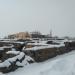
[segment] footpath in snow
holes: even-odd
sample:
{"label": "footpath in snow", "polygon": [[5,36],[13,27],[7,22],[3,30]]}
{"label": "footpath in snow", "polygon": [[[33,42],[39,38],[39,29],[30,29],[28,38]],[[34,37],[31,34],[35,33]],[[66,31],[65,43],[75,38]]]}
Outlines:
{"label": "footpath in snow", "polygon": [[53,58],[41,63],[33,63],[35,64],[28,65],[22,68],[17,69],[15,72],[7,73],[9,74],[4,74],[0,73],[0,75],[75,75],[75,51],[72,51],[72,52],[61,55],[54,58]]}

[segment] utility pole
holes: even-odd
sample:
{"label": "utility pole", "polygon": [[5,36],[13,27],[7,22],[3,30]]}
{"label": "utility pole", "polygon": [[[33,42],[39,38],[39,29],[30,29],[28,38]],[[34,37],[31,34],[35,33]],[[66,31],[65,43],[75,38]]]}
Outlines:
{"label": "utility pole", "polygon": [[52,28],[50,31],[50,38],[52,38]]}

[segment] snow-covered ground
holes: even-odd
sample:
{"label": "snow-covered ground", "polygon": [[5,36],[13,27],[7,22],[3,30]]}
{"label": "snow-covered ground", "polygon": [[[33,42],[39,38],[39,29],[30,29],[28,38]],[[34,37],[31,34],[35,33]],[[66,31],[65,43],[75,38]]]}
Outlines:
{"label": "snow-covered ground", "polygon": [[0,75],[75,75],[75,51],[72,51],[72,52],[61,55],[54,58],[48,60],[44,62],[31,64],[31,65],[24,66],[23,68],[20,68],[13,72],[6,74],[4,74],[0,73]]}

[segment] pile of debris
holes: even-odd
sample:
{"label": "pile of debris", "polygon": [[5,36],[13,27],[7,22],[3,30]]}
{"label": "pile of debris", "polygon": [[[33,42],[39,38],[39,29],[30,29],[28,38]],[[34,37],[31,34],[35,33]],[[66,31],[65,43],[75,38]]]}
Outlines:
{"label": "pile of debris", "polygon": [[15,70],[20,67],[24,67],[23,66],[34,62],[34,60],[30,57],[28,56],[23,52],[19,50],[18,52],[16,49],[14,46],[14,45],[7,44],[9,45],[0,46],[0,72],[7,73]]}

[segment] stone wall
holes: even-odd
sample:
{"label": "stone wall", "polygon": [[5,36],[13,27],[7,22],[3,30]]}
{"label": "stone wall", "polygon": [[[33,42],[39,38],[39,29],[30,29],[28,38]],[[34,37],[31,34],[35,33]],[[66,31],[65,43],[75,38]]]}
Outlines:
{"label": "stone wall", "polygon": [[25,53],[33,58],[34,58],[35,61],[38,62],[44,61],[48,59],[56,56],[62,54],[66,52],[65,49],[65,47],[58,47],[60,48],[55,47],[54,48],[50,48],[37,50],[36,51],[34,50],[26,50],[24,51]]}
{"label": "stone wall", "polygon": [[65,46],[58,47],[50,48],[43,49],[37,50],[24,50],[25,53],[33,58],[34,58],[35,61],[38,62],[44,61],[50,58],[54,57],[58,55],[60,55],[64,53],[71,52],[69,51],[75,50],[75,42],[67,42],[66,41]]}
{"label": "stone wall", "polygon": [[0,47],[5,46],[9,46],[13,45],[13,46],[16,50],[21,51],[22,49],[25,45],[25,43],[21,44],[22,43],[12,42],[4,42],[0,41]]}
{"label": "stone wall", "polygon": [[[5,73],[16,70],[18,67],[22,67],[22,66],[18,66],[16,64],[17,61],[22,62],[24,59],[27,59],[26,56],[27,55],[33,58],[36,62],[41,62],[54,57],[58,55],[60,55],[71,51],[75,49],[75,42],[67,42],[65,43],[65,46],[61,46],[61,47],[44,48],[44,49],[38,49],[38,50],[24,50],[23,53],[25,53],[25,54],[21,60],[18,60],[17,59],[13,63],[10,63],[11,65],[9,67],[0,67],[0,72],[4,72]],[[0,59],[2,62],[0,62],[0,65],[2,62],[5,62],[5,60],[8,60],[9,58],[12,58],[15,57],[16,55],[13,54],[6,54],[6,52],[11,51],[13,47],[16,49],[16,51],[19,50],[20,52],[22,52],[22,48],[26,44],[12,43],[12,45],[14,45],[12,48],[11,45],[10,45],[11,43],[0,43],[0,47],[2,47],[2,46],[8,46],[8,47],[4,48],[4,50],[0,50]],[[27,61],[28,62],[31,63],[31,62],[34,62],[33,60]],[[9,46],[10,46],[10,47]]]}

